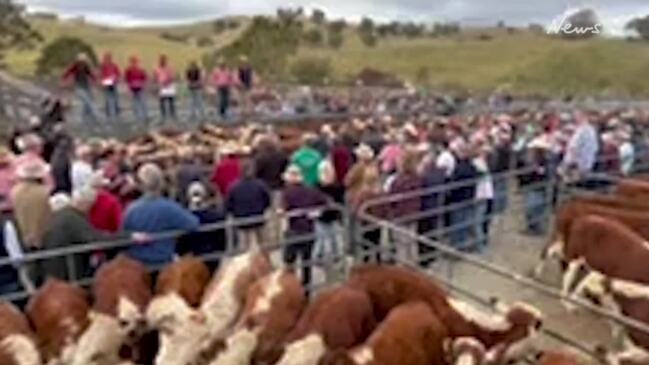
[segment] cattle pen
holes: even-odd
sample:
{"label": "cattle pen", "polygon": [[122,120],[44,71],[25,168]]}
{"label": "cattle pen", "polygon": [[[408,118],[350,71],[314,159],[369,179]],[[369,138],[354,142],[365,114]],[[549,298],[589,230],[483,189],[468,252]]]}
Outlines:
{"label": "cattle pen", "polygon": [[[489,312],[496,313],[500,302],[525,301],[541,309],[546,320],[539,339],[534,343],[536,350],[566,350],[577,353],[592,362],[601,361],[600,347],[615,348],[618,344],[609,336],[608,321],[649,333],[647,324],[615,314],[589,302],[565,297],[556,287],[558,273],[551,267],[540,280],[529,276],[549,238],[553,208],[558,202],[583,193],[573,186],[560,183],[552,178],[535,186],[525,188],[545,190],[543,205],[547,208],[537,217],[525,217],[523,210],[525,189],[510,188],[506,197],[508,208],[502,213],[485,216],[492,221],[488,245],[480,252],[463,252],[452,247],[446,238],[450,232],[485,222],[467,221],[461,226],[450,226],[444,222],[444,217],[453,210],[462,209],[462,205],[440,205],[434,209],[420,212],[415,216],[406,216],[386,220],[368,213],[373,206],[389,204],[409,199],[414,196],[439,198],[445,192],[458,187],[452,184],[377,199],[367,202],[359,211],[353,212],[342,206],[335,207],[343,218],[338,234],[342,250],[327,250],[299,264],[313,271],[312,290],[316,291],[341,281],[354,263],[365,260],[409,266],[444,284],[454,295],[472,302]],[[4,296],[5,300],[24,303],[34,289],[33,283],[29,283],[28,272],[36,265],[47,260],[60,260],[65,263],[68,280],[86,286],[92,285],[92,272],[82,272],[75,265],[75,257],[86,256],[98,251],[111,252],[137,244],[129,239],[106,242],[96,242],[54,250],[46,250],[0,260],[0,265],[11,265],[19,269],[25,290]],[[236,234],[237,228],[255,222],[273,221],[272,227],[278,222],[272,220],[307,215],[313,210],[278,213],[276,217],[259,217],[242,220],[227,219],[224,223],[200,227],[201,232],[223,231],[226,241],[224,251],[202,257],[207,262],[217,262],[239,254],[247,249],[237,243]],[[281,262],[279,253],[292,245],[309,240],[315,240],[315,236],[283,238],[277,229],[269,229],[264,250],[273,253],[274,261]],[[542,220],[548,224],[544,234],[532,237],[520,233],[522,221],[528,218]],[[413,244],[427,249],[417,257],[407,257],[396,253],[394,241]],[[435,226],[425,233],[412,228],[412,223],[427,217],[437,217]],[[530,171],[524,167],[496,177],[513,186],[517,177]],[[168,232],[156,235],[150,239],[178,238],[187,232]],[[367,231],[380,231],[380,243],[368,242]],[[432,261],[428,267],[421,266],[423,261]],[[609,181],[615,182],[615,178],[607,174]],[[564,304],[574,307],[568,312]]]}

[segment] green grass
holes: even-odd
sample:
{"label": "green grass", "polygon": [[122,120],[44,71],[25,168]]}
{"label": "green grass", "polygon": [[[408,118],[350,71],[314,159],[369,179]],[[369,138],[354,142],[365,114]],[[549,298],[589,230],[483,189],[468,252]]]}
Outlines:
{"label": "green grass", "polygon": [[[595,39],[583,41],[567,41],[521,30],[511,34],[497,30],[471,30],[454,37],[407,40],[403,38],[381,39],[376,47],[370,48],[363,45],[352,27],[345,30],[345,43],[341,49],[302,47],[291,59],[303,56],[317,56],[329,58],[334,69],[334,81],[348,81],[365,66],[395,74],[404,79],[416,82],[416,76],[423,67],[427,68],[430,78],[427,83],[432,86],[484,91],[507,85],[516,91],[530,93],[605,93],[637,96],[649,94],[649,44],[615,39]],[[202,55],[235,40],[249,23],[249,19],[239,18],[243,25],[234,31],[228,31],[218,36],[213,35],[210,22],[173,27],[113,29],[87,24],[77,24],[59,21],[32,20],[35,27],[49,40],[61,35],[71,35],[79,37],[94,45],[100,54],[106,50],[112,51],[120,62],[124,63],[130,54],[140,55],[146,65],[153,65],[160,53],[168,53],[176,67],[183,67],[189,60],[200,59]],[[34,70],[34,63],[39,53],[37,49],[25,52],[11,52],[6,59],[11,71],[21,75],[30,75]],[[162,31],[177,34],[191,34],[194,39],[200,36],[211,36],[215,43],[215,47],[199,48],[194,44],[178,43],[159,38]],[[494,38],[488,41],[479,40],[477,35],[489,33]]]}
{"label": "green grass", "polygon": [[[31,19],[32,26],[41,33],[45,40],[38,48],[27,51],[11,51],[6,58],[6,62],[10,71],[16,74],[25,76],[34,74],[35,68],[35,63],[39,56],[41,48],[50,41],[60,36],[74,36],[80,38],[94,46],[99,56],[106,51],[111,51],[118,62],[125,65],[130,55],[138,55],[142,60],[143,64],[152,67],[156,62],[159,55],[163,53],[168,54],[173,64],[179,68],[184,67],[189,61],[194,60],[200,61],[200,57],[209,50],[220,47],[236,39],[247,24],[245,19],[241,20],[241,26],[235,30],[229,30],[217,36],[213,34],[210,23],[199,23],[188,26],[168,27],[133,28],[111,28],[88,24],[81,24],[68,21],[56,21],[36,19]],[[164,32],[176,34],[191,34],[192,42],[182,43],[165,40],[159,36]],[[210,36],[214,42],[215,46],[202,48],[195,45],[195,39],[201,36]]]}

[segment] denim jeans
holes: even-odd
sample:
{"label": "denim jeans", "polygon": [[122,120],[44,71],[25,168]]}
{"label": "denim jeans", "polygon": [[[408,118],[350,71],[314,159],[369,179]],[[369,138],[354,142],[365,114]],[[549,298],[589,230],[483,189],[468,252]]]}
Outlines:
{"label": "denim jeans", "polygon": [[[455,248],[463,250],[472,247],[471,242],[469,241],[475,229],[475,225],[474,221],[476,217],[475,210],[475,206],[471,205],[463,206],[452,210],[449,215],[449,221],[450,225],[449,230],[449,237],[451,245]],[[460,204],[466,205],[469,202],[464,202]]]}
{"label": "denim jeans", "polygon": [[133,91],[133,112],[136,119],[141,122],[146,122],[148,119],[148,111],[147,109],[146,98],[143,91],[139,90],[140,91]]}
{"label": "denim jeans", "polygon": [[229,107],[230,99],[230,92],[229,88],[225,87],[219,87],[218,90],[218,105],[219,115],[223,118],[227,117]]}
{"label": "denim jeans", "polygon": [[203,96],[202,89],[198,88],[189,88],[190,100],[190,121],[203,121],[205,118],[205,112],[203,100]]}
{"label": "denim jeans", "polygon": [[315,222],[315,234],[316,240],[313,248],[312,259],[324,268],[327,280],[334,278],[337,270],[340,268],[341,257],[340,256],[342,249],[340,246],[341,242],[338,240],[342,233],[340,226],[337,222],[328,223],[320,222]]}
{"label": "denim jeans", "polygon": [[539,234],[545,233],[548,218],[546,213],[548,205],[548,201],[545,187],[536,187],[525,191],[524,193],[526,221],[527,223],[527,228],[530,233]]}
{"label": "denim jeans", "polygon": [[160,96],[160,112],[162,121],[166,121],[170,118],[174,120],[177,119],[176,115],[175,100],[175,96]]}
{"label": "denim jeans", "polygon": [[501,214],[506,210],[508,202],[508,186],[507,177],[502,176],[494,177],[493,184],[494,189],[493,210],[493,214]]}
{"label": "denim jeans", "polygon": [[79,101],[80,101],[82,122],[88,123],[89,122],[97,122],[98,119],[94,104],[94,98],[91,90],[87,88],[81,87],[76,88],[76,94]]}
{"label": "denim jeans", "polygon": [[114,87],[105,87],[104,89],[105,107],[105,111],[107,119],[112,120],[119,118],[120,110],[119,103],[119,99],[117,87],[113,86]]}
{"label": "denim jeans", "polygon": [[478,202],[475,210],[476,214],[475,221],[476,221],[475,228],[475,245],[478,250],[482,250],[488,245],[489,235],[489,229],[491,217],[491,211],[492,201],[488,200],[483,200]]}

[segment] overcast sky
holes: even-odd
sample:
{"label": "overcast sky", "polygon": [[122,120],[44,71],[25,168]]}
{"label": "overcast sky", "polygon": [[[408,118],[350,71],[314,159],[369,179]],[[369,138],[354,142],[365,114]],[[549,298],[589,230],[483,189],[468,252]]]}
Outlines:
{"label": "overcast sky", "polygon": [[605,26],[616,31],[631,17],[649,14],[649,0],[599,0],[581,1],[559,0],[351,0],[296,0],[289,2],[282,0],[16,0],[28,5],[31,10],[55,11],[68,16],[84,15],[87,19],[97,22],[123,26],[149,24],[174,23],[232,15],[271,14],[280,6],[302,6],[307,9],[320,8],[324,10],[332,17],[343,17],[353,20],[368,15],[381,20],[408,19],[429,22],[440,20],[460,21],[464,23],[491,24],[503,18],[513,24],[526,24],[532,22],[548,23],[568,9],[587,6],[596,9]]}

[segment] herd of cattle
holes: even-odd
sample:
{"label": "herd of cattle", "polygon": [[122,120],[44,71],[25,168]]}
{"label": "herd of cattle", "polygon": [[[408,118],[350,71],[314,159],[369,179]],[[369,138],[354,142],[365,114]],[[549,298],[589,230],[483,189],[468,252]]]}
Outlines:
{"label": "herd of cattle", "polygon": [[[527,355],[531,343],[542,324],[542,314],[531,305],[520,303],[509,305],[494,302],[499,314],[486,313],[461,300],[450,297],[440,285],[421,272],[398,266],[366,264],[354,267],[345,282],[318,292],[310,300],[298,277],[285,268],[274,268],[266,253],[253,246],[249,251],[225,261],[213,276],[201,260],[193,257],[184,257],[164,268],[153,285],[150,274],[144,266],[124,256],[120,256],[100,268],[95,277],[92,289],[92,304],[86,291],[65,281],[49,280],[35,292],[27,304],[24,315],[9,303],[0,304],[0,365],[115,365],[119,364],[200,365],[276,364],[281,365],[463,365],[504,364]],[[537,353],[539,363],[546,365],[571,365],[578,362],[565,354]]]}
{"label": "herd of cattle", "polygon": [[[299,278],[285,268],[273,266],[267,254],[254,245],[249,251],[225,261],[214,276],[199,258],[184,257],[162,269],[153,285],[152,276],[143,265],[122,255],[102,266],[95,276],[91,292],[66,282],[50,279],[32,295],[23,313],[10,303],[0,303],[0,365],[266,365],[486,365],[507,364],[530,355],[541,365],[574,365],[580,362],[568,354],[535,351],[532,345],[544,319],[541,312],[529,304],[519,303],[509,305],[493,300],[498,314],[484,312],[448,294],[438,283],[421,272],[398,266],[365,264],[352,268],[346,281],[317,293],[310,299]],[[566,297],[586,296],[619,313],[649,325],[649,235],[649,180],[625,179],[618,183],[613,194],[578,196],[561,205],[557,212],[555,233],[537,270],[540,275],[548,258],[559,258],[564,265],[563,291]],[[649,364],[649,334],[628,327],[614,326],[614,334],[624,339],[624,348],[616,351],[602,348],[602,359],[612,365]]]}

